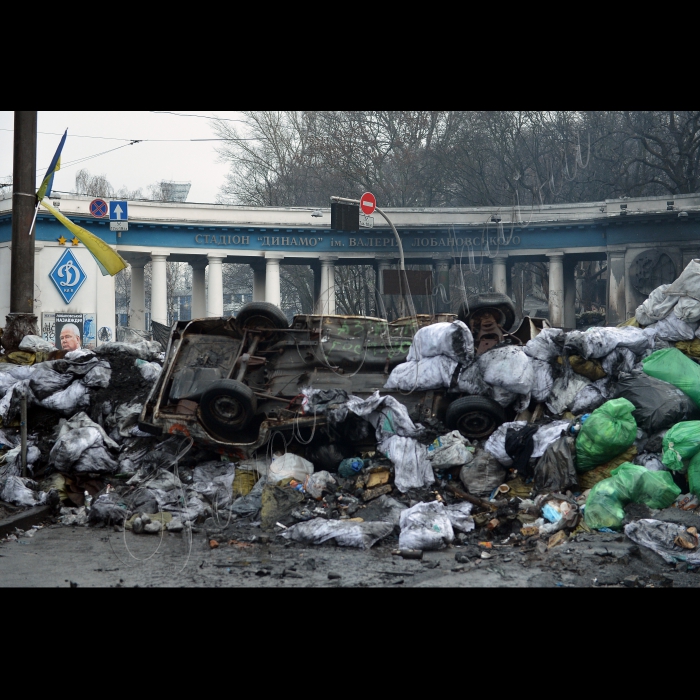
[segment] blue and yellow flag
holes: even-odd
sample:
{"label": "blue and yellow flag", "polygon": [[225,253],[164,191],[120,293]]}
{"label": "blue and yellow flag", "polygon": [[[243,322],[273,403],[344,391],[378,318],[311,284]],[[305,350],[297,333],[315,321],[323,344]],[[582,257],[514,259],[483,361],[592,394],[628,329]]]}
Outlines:
{"label": "blue and yellow flag", "polygon": [[99,267],[103,275],[115,275],[121,270],[127,267],[127,262],[103,240],[81,227],[71,221],[46,201],[41,201],[41,205],[50,211],[49,212],[83,243],[93,256]]}
{"label": "blue and yellow flag", "polygon": [[45,176],[37,193],[37,201],[41,202],[44,197],[50,196],[55,172],[60,170],[60,162],[61,152],[67,136],[67,129],[66,129]]}

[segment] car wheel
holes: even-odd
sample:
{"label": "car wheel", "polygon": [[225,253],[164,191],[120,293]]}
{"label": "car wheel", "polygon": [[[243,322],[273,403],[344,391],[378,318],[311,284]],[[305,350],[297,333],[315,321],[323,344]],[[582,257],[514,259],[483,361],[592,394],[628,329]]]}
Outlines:
{"label": "car wheel", "polygon": [[239,431],[245,429],[252,419],[256,406],[256,399],[252,390],[244,384],[235,380],[226,379],[216,381],[204,392],[200,401],[201,420],[205,428],[215,434],[225,436],[234,431]]}
{"label": "car wheel", "polygon": [[506,421],[506,414],[502,407],[490,398],[478,396],[468,396],[453,401],[447,408],[445,423],[449,430],[458,430],[465,437],[471,439],[483,439],[491,435],[500,425]]}
{"label": "car wheel", "polygon": [[289,323],[286,317],[280,308],[273,304],[268,302],[252,302],[245,305],[241,308],[236,316],[236,321],[241,331],[246,330],[256,330],[271,331],[289,329]]}

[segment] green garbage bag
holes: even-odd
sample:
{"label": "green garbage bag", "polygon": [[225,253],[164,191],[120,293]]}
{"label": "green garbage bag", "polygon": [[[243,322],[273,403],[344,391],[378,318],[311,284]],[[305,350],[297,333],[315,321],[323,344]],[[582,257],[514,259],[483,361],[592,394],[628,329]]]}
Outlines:
{"label": "green garbage bag", "polygon": [[591,413],[590,417],[583,423],[580,433],[576,441],[577,471],[582,472],[588,471],[606,462],[624,452],[633,444],[637,433],[637,425],[632,413],[636,407],[624,397],[608,401],[600,407]]}
{"label": "green garbage bag", "polygon": [[656,351],[642,360],[643,371],[650,376],[667,382],[675,386],[685,393],[700,408],[700,366],[676,348],[667,348]]}
{"label": "green garbage bag", "polygon": [[674,471],[684,471],[687,462],[700,451],[700,421],[682,421],[673,426],[665,435],[663,439],[663,450],[662,461],[665,466]]}
{"label": "green garbage bag", "polygon": [[657,509],[670,507],[682,490],[674,483],[671,473],[664,471],[651,471],[642,466],[626,462],[612,471],[610,477],[594,485],[586,501],[584,512],[584,520],[591,529],[609,528],[616,530],[620,528],[625,517],[624,508],[628,503],[642,503],[651,508]]}
{"label": "green garbage bag", "polygon": [[691,460],[688,469],[687,475],[690,492],[695,495],[700,496],[700,450]]}

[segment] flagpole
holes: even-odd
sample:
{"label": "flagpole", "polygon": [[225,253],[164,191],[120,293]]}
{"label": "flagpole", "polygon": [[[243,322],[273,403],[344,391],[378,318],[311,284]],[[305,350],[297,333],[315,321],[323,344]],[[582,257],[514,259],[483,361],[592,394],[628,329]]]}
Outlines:
{"label": "flagpole", "polygon": [[40,206],[40,202],[37,202],[35,209],[35,211],[32,222],[31,226],[30,226],[28,235],[30,236],[32,235],[32,231],[37,218],[38,211]]}

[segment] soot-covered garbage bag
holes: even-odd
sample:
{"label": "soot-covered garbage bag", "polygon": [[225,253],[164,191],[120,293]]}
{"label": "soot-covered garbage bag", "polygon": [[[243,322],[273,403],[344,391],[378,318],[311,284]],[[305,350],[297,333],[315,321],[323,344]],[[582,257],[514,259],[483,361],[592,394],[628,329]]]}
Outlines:
{"label": "soot-covered garbage bag", "polygon": [[628,327],[619,328],[605,327],[596,327],[583,331],[570,331],[566,336],[565,345],[586,359],[592,358],[596,359],[604,357],[619,347],[629,348],[635,355],[640,356],[646,351],[654,348],[654,338],[657,333],[653,330]]}
{"label": "soot-covered garbage bag", "polygon": [[446,512],[444,504],[437,501],[426,503],[419,503],[401,512],[400,523],[399,548],[403,550],[434,550],[442,548],[454,540],[454,532],[452,523]]}
{"label": "soot-covered garbage bag", "polygon": [[658,287],[651,292],[649,296],[636,310],[635,317],[639,324],[643,326],[647,326],[666,317],[670,313],[677,302],[679,297],[675,296],[667,297],[666,292],[671,285],[665,284]]}
{"label": "soot-covered garbage bag", "polygon": [[38,490],[38,485],[32,480],[16,476],[9,476],[5,478],[4,483],[0,482],[0,500],[20,506],[31,507],[45,503],[48,495],[47,493]]}
{"label": "soot-covered garbage bag", "polygon": [[663,319],[647,327],[645,330],[652,330],[656,333],[658,337],[668,341],[674,342],[693,339],[697,326],[697,322],[689,323],[677,317],[675,313],[671,313]]}
{"label": "soot-covered garbage bag", "polygon": [[546,405],[553,415],[560,415],[571,408],[575,403],[581,392],[587,387],[591,385],[591,381],[585,377],[570,372],[561,376],[554,381],[549,397],[546,401]]}
{"label": "soot-covered garbage bag", "polygon": [[617,381],[615,398],[625,398],[634,404],[635,408],[633,415],[638,426],[648,433],[652,433],[668,428],[680,422],[700,418],[700,411],[688,396],[674,385],[643,373],[634,373],[622,377]]}
{"label": "soot-covered garbage bag", "polygon": [[395,477],[394,482],[397,489],[404,493],[410,489],[426,487],[434,483],[435,477],[429,460],[427,447],[414,439],[395,435],[380,441],[377,445],[377,449],[390,459],[394,466]]}
{"label": "soot-covered garbage bag", "polygon": [[495,456],[485,450],[477,449],[474,458],[460,469],[460,479],[470,494],[477,496],[488,496],[505,481],[506,471]]}
{"label": "soot-covered garbage bag", "polygon": [[604,379],[584,387],[576,396],[573,402],[570,406],[570,412],[577,416],[586,413],[590,413],[603,404],[608,399],[606,387],[598,383],[607,381]]}
{"label": "soot-covered garbage bag", "polygon": [[[508,453],[506,446],[506,440],[509,429],[522,429],[529,425],[526,421],[511,421],[503,424],[489,437],[484,446],[485,450],[495,456],[502,465],[508,467],[512,466],[514,460]],[[537,430],[533,435],[533,445],[532,458],[538,458],[543,455],[549,444],[557,440],[560,436],[570,425],[569,421],[554,421],[548,424],[542,424],[536,425]]]}
{"label": "soot-covered garbage bag", "polygon": [[458,430],[439,437],[428,446],[428,457],[434,469],[445,469],[466,464],[472,460],[475,452],[475,447],[471,446],[468,439],[464,438]]}
{"label": "soot-covered garbage bag", "polygon": [[609,400],[599,408],[595,410],[583,424],[579,435],[576,441],[577,471],[582,472],[587,471],[608,461],[621,454],[634,443],[637,436],[637,426],[632,414],[635,409],[634,404],[623,398]]}
{"label": "soot-covered garbage bag", "polygon": [[269,484],[274,484],[288,478],[292,478],[302,482],[306,479],[306,477],[314,472],[314,466],[312,463],[300,456],[292,453],[285,453],[285,454],[274,457],[268,469],[267,480]]}
{"label": "soot-covered garbage bag", "polygon": [[546,362],[552,361],[557,357],[561,355],[564,342],[566,335],[562,329],[552,328],[545,328],[536,336],[527,342],[523,351],[531,358]]}
{"label": "soot-covered garbage bag", "polygon": [[143,360],[150,361],[158,359],[162,352],[162,348],[159,342],[145,340],[138,343],[112,342],[103,343],[96,348],[95,352],[99,355],[111,355],[111,354],[132,356]]}
{"label": "soot-covered garbage bag", "polygon": [[484,382],[493,387],[499,387],[515,394],[530,394],[533,383],[533,373],[530,359],[521,347],[511,345],[494,347],[481,355],[477,360],[478,367],[481,371]]}
{"label": "soot-covered garbage bag", "polygon": [[42,400],[64,390],[73,382],[74,378],[71,374],[63,373],[56,371],[48,366],[51,363],[41,363],[36,366],[34,371],[29,378],[28,385],[33,394],[37,399]]}
{"label": "soot-covered garbage bag", "polygon": [[62,419],[59,424],[58,436],[49,454],[49,464],[62,472],[74,472],[115,473],[118,468],[118,463],[110,454],[108,450],[119,451],[119,445],[108,437],[103,428],[94,422],[84,413],[80,412],[68,420]]}
{"label": "soot-covered garbage bag", "polygon": [[329,540],[333,539],[338,546],[356,547],[362,549],[369,549],[379,540],[392,533],[394,527],[393,523],[384,521],[356,522],[345,520],[330,520],[323,518],[314,518],[314,519],[298,523],[284,530],[281,534],[285,538],[305,544],[321,544]]}
{"label": "soot-covered garbage bag", "polygon": [[576,490],[578,486],[578,480],[572,453],[574,449],[574,439],[563,435],[547,446],[545,452],[536,464],[534,470],[534,479],[537,490],[541,492],[548,491],[564,493],[568,490]]}
{"label": "soot-covered garbage bag", "polygon": [[700,407],[700,366],[676,348],[666,348],[655,352],[642,360],[643,370],[645,374],[669,383],[675,386],[688,395],[695,405]]}
{"label": "soot-covered garbage bag", "polygon": [[45,408],[58,412],[65,416],[71,416],[78,412],[88,408],[90,404],[89,389],[80,381],[74,381],[64,389],[48,396],[38,403]]}
{"label": "soot-covered garbage bag", "polygon": [[396,389],[404,391],[421,390],[433,390],[443,388],[449,388],[458,365],[457,362],[446,356],[425,357],[419,361],[405,362],[397,365],[392,371],[384,387],[386,389]]}
{"label": "soot-covered garbage bag", "polygon": [[536,359],[531,359],[531,365],[533,374],[533,378],[531,394],[532,399],[539,402],[546,401],[550,395],[553,387],[554,381],[552,365],[548,361],[544,361]]}
{"label": "soot-covered garbage bag", "polygon": [[671,506],[682,490],[674,483],[671,473],[663,471],[651,471],[642,466],[625,462],[611,472],[611,477],[603,480],[594,485],[587,498],[584,514],[586,524],[593,529],[609,528],[616,530],[620,528],[625,516],[624,507],[630,503],[641,503],[653,509],[661,509]]}
{"label": "soot-covered garbage bag", "polygon": [[700,450],[700,420],[679,422],[667,431],[663,439],[663,454],[662,461],[670,470],[683,472],[688,463]]}
{"label": "soot-covered garbage bag", "polygon": [[44,340],[41,336],[33,335],[28,335],[23,338],[18,347],[19,350],[23,352],[35,353],[40,352],[44,352],[48,353],[57,349],[51,342]]}
{"label": "soot-covered garbage bag", "polygon": [[469,328],[461,321],[455,321],[451,323],[445,322],[435,323],[419,329],[415,334],[407,356],[407,361],[418,361],[425,358],[439,356],[444,356],[448,357],[456,362],[463,363],[472,358],[474,353],[474,346],[473,337]]}
{"label": "soot-covered garbage bag", "polygon": [[641,519],[625,525],[624,534],[635,543],[648,548],[660,555],[669,565],[678,562],[685,562],[695,565],[700,564],[700,551],[697,547],[697,534],[691,532],[683,525],[652,519]]}

